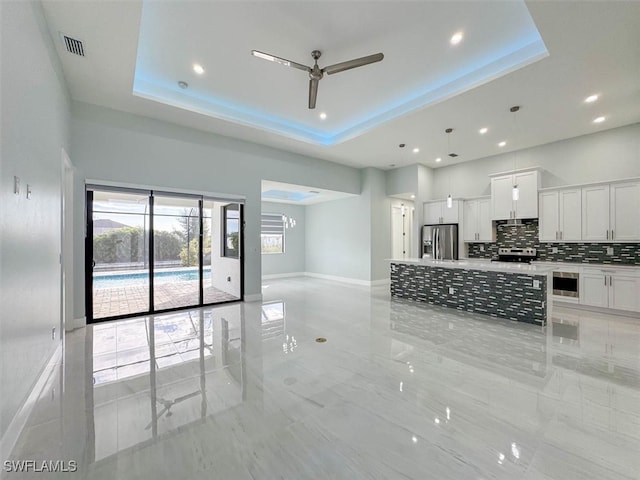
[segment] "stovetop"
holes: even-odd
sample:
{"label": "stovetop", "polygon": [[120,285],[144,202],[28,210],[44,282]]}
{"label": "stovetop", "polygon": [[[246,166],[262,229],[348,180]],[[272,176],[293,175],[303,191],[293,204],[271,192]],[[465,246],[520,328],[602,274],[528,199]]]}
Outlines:
{"label": "stovetop", "polygon": [[498,256],[491,259],[492,261],[509,262],[514,262],[529,263],[536,258],[537,252],[535,248],[499,248],[498,252]]}

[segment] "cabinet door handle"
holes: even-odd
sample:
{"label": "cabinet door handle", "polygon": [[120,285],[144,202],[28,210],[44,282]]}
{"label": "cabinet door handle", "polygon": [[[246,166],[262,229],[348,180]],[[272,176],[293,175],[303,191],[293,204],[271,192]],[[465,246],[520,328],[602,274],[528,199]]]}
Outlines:
{"label": "cabinet door handle", "polygon": [[604,276],[604,285],[606,288],[607,284],[607,276]]}
{"label": "cabinet door handle", "polygon": [[555,239],[558,240],[558,233],[556,230],[555,235]]}
{"label": "cabinet door handle", "polygon": [[609,230],[607,230],[606,234],[606,238],[608,241],[609,237]]}
{"label": "cabinet door handle", "polygon": [[611,230],[611,238],[613,241],[614,237],[614,230]]}
{"label": "cabinet door handle", "polygon": [[563,238],[563,232],[562,231],[558,232],[560,233],[560,240],[564,239]]}

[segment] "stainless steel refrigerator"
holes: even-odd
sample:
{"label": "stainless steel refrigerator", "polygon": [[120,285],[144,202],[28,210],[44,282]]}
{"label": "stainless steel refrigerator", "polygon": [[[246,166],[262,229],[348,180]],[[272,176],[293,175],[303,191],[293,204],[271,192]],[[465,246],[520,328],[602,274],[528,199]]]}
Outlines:
{"label": "stainless steel refrigerator", "polygon": [[422,228],[422,254],[423,258],[432,258],[438,260],[458,260],[458,224],[437,224],[435,225],[424,225]]}

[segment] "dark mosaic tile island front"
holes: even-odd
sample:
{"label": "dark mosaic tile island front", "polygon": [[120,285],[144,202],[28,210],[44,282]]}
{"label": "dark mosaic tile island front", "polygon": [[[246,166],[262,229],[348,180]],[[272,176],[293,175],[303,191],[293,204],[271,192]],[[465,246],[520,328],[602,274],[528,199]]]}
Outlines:
{"label": "dark mosaic tile island front", "polygon": [[[523,220],[523,225],[517,226],[509,226],[504,222],[497,222],[496,243],[468,243],[468,258],[490,258],[497,257],[499,248],[519,248],[532,247],[537,249],[537,261],[567,262],[620,265],[640,265],[640,243],[539,243],[538,219]],[[607,247],[613,247],[613,255],[607,255]],[[552,248],[558,248],[557,253],[552,253]]]}
{"label": "dark mosaic tile island front", "polygon": [[[403,298],[456,309],[540,325],[546,324],[547,312],[547,275],[525,275],[514,273],[434,267],[422,265],[391,263],[391,297]],[[540,281],[540,288],[533,288],[533,280]],[[451,288],[455,289],[453,293],[449,293]]]}

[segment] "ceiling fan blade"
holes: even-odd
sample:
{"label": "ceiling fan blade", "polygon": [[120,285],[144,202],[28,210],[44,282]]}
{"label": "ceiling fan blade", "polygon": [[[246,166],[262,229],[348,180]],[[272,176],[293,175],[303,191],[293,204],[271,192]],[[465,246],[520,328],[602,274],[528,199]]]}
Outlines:
{"label": "ceiling fan blade", "polygon": [[322,69],[322,72],[329,75],[337,73],[369,64],[381,61],[385,56],[381,53],[371,55],[328,66]]}
{"label": "ceiling fan blade", "polygon": [[262,52],[256,50],[252,50],[251,53],[254,56],[286,66],[296,68],[310,73],[312,69],[309,67],[286,59]]}
{"label": "ceiling fan blade", "polygon": [[317,79],[310,79],[309,86],[309,109],[315,109],[318,87],[319,80]]}

